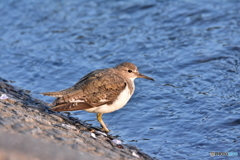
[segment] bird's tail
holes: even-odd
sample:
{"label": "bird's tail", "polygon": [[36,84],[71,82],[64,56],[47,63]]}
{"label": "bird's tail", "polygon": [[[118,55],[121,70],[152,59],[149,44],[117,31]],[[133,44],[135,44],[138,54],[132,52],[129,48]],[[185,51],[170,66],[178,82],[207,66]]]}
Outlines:
{"label": "bird's tail", "polygon": [[63,95],[63,93],[58,91],[59,92],[46,92],[40,93],[46,96],[58,97],[62,97]]}
{"label": "bird's tail", "polygon": [[57,97],[61,97],[65,95],[74,91],[75,91],[75,88],[72,87],[70,88],[59,91],[53,92],[44,92],[40,94],[42,94],[48,96]]}

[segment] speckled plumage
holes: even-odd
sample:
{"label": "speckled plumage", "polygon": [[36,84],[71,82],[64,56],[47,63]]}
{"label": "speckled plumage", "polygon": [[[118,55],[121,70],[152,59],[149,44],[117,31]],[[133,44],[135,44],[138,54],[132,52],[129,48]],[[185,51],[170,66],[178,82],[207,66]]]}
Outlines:
{"label": "speckled plumage", "polygon": [[[93,71],[86,75],[82,78],[76,84],[70,88],[61,91],[55,92],[46,92],[42,93],[43,95],[52,96],[57,98],[53,103],[54,106],[51,109],[55,111],[66,111],[85,110],[89,112],[100,113],[108,113],[123,107],[131,97],[134,91],[135,86],[134,85],[134,79],[139,77],[140,78],[144,78],[152,80],[154,79],[143,75],[139,73],[137,68],[133,63],[125,62],[120,64],[113,68],[102,69]],[[122,91],[125,90],[125,92]]]}

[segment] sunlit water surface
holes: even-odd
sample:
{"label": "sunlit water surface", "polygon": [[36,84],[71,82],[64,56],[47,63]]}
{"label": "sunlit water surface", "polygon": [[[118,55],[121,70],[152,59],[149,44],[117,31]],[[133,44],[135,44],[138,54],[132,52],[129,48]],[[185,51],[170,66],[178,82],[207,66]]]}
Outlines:
{"label": "sunlit water surface", "polygon": [[[112,113],[106,114],[103,117],[113,135],[119,135],[126,143],[135,145],[150,155],[159,159],[210,159],[209,151],[236,152],[240,153],[239,148],[240,100],[239,69],[240,47],[240,3],[236,0],[213,0],[209,1],[187,0],[170,1],[166,0],[132,0],[111,1],[97,0],[93,1],[83,0],[79,1],[71,0],[66,1],[48,0],[19,0],[0,1],[0,77],[15,81],[14,85],[30,90],[34,96],[50,103],[54,98],[42,96],[38,92],[56,91],[70,87],[88,72],[96,69],[112,67],[121,62],[129,61],[135,63],[142,73],[154,78],[155,82],[143,79],[136,79],[136,90],[134,95],[127,105],[122,109]],[[99,126],[94,114],[79,110],[72,115],[94,125]],[[220,157],[226,159],[237,159],[240,157]]]}

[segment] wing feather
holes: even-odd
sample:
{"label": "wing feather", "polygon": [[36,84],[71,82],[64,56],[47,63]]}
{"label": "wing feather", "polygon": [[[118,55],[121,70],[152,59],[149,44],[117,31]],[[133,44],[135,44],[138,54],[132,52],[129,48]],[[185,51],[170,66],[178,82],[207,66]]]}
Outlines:
{"label": "wing feather", "polygon": [[[52,110],[59,111],[66,111],[83,110],[91,108],[100,106],[106,104],[112,104],[114,101],[126,86],[127,82],[120,76],[118,74],[114,73],[112,69],[108,69],[110,70],[105,70],[105,72],[101,72],[101,70],[94,71],[85,76],[77,83],[73,86],[74,90],[66,90],[71,92],[67,93],[66,92],[55,100],[53,104],[55,105],[52,109]],[[45,95],[53,95],[51,94],[46,94],[45,92]]]}

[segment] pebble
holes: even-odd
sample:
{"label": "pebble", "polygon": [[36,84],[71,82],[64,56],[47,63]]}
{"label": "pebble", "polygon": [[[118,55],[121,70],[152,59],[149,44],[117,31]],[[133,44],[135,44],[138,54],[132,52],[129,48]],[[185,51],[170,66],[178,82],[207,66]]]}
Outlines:
{"label": "pebble", "polygon": [[5,99],[9,98],[6,94],[2,94],[0,97],[0,99]]}
{"label": "pebble", "polygon": [[95,134],[92,132],[90,132],[91,137],[95,139],[97,138]]}

